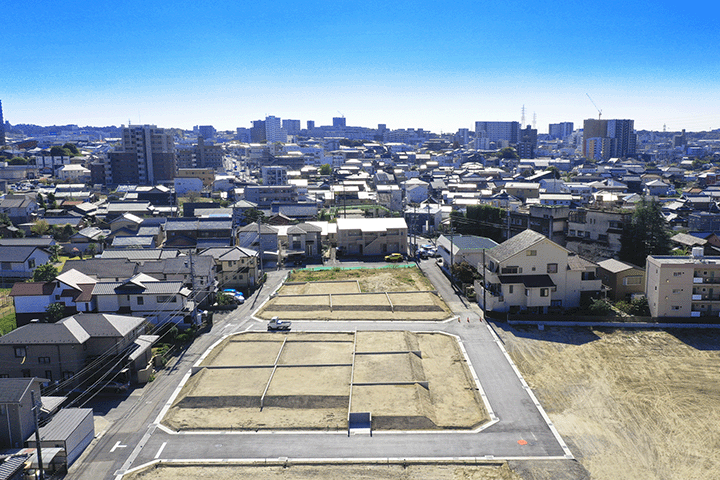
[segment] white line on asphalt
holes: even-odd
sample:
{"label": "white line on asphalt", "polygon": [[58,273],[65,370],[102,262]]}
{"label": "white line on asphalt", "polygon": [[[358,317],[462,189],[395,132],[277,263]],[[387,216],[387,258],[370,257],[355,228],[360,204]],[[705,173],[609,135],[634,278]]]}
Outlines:
{"label": "white line on asphalt", "polygon": [[121,448],[125,448],[128,446],[126,445],[122,445],[120,441],[118,441],[112,448],[110,451],[110,453],[114,453],[116,449]]}
{"label": "white line on asphalt", "polygon": [[159,458],[167,443],[168,442],[163,442],[156,454],[154,458],[157,459]]}

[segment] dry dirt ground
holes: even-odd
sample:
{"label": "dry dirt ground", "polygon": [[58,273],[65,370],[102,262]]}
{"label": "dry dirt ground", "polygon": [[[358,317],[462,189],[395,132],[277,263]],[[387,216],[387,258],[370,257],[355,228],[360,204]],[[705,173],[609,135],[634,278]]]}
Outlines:
{"label": "dry dirt ground", "polygon": [[584,329],[516,330],[499,323],[496,328],[511,355],[573,453],[595,480],[647,479],[720,479],[720,333],[705,331],[605,331]]}
{"label": "dry dirt ground", "polygon": [[[260,430],[264,429],[347,430],[348,407],[353,412],[372,412],[374,429],[473,429],[488,421],[487,412],[455,338],[444,334],[395,332],[324,333],[243,333],[229,337],[214,349],[202,363],[203,369],[192,375],[162,422],[174,430]],[[353,348],[355,353],[353,374]]]}
{"label": "dry dirt ground", "polygon": [[318,271],[302,270],[293,272],[286,283],[278,290],[278,296],[270,299],[255,316],[267,320],[275,316],[292,320],[351,320],[355,319],[368,320],[416,320],[439,321],[447,319],[453,314],[438,295],[429,291],[433,288],[429,281],[416,267],[406,268],[393,268],[344,270],[336,269]]}
{"label": "dry dirt ground", "polygon": [[511,471],[506,464],[481,466],[453,465],[411,465],[324,465],[312,466],[296,465],[285,468],[281,466],[207,466],[163,465],[136,472],[126,476],[124,480],[168,480],[180,478],[187,480],[205,479],[234,480],[278,479],[289,480],[333,480],[342,479],[365,480],[377,479],[398,480],[524,480]]}

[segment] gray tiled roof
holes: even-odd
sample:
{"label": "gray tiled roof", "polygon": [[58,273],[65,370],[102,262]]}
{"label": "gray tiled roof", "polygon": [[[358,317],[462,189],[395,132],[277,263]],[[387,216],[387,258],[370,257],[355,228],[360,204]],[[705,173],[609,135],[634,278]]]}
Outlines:
{"label": "gray tiled roof", "polygon": [[496,260],[501,262],[520,252],[524,251],[533,245],[547,238],[541,234],[528,229],[524,231],[489,250],[489,254]]}
{"label": "gray tiled roof", "polygon": [[26,344],[30,345],[35,344],[81,344],[88,340],[90,336],[71,316],[56,323],[32,323],[24,325],[1,337],[0,338],[0,344]]}

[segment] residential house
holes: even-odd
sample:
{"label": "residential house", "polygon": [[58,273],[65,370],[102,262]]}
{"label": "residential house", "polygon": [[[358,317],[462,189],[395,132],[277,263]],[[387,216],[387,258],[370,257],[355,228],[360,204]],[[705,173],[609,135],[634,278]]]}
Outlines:
{"label": "residential house", "polygon": [[0,246],[0,278],[2,283],[16,280],[21,281],[31,278],[36,267],[46,264],[49,260],[51,255],[49,251],[44,248],[33,246],[10,245],[12,246]]}
{"label": "residential house", "polygon": [[425,203],[418,206],[409,206],[405,208],[404,215],[406,222],[409,226],[411,233],[427,235],[433,234],[439,227],[442,221],[442,207],[438,204]]}
{"label": "residential house", "polygon": [[116,282],[98,282],[95,286],[92,293],[96,300],[98,312],[125,314],[145,317],[148,322],[159,324],[171,322],[183,326],[189,326],[195,324],[197,320],[191,317],[195,307],[194,301],[190,299],[192,291],[184,286],[182,281],[160,281],[153,277],[140,272],[127,280]]}
{"label": "residential house", "polygon": [[38,210],[38,205],[35,199],[31,196],[19,195],[7,195],[4,199],[0,199],[0,213],[4,213],[7,214],[11,222],[15,225],[32,222],[37,218]]}
{"label": "residential house", "polygon": [[493,248],[499,244],[489,238],[471,235],[455,235],[451,236],[441,235],[436,242],[437,248],[437,252],[442,259],[443,268],[448,274],[450,265],[466,262],[474,268],[482,261],[483,252]]}
{"label": "residential house", "polygon": [[524,311],[539,314],[580,306],[582,300],[599,296],[602,288],[601,281],[597,274],[597,265],[585,260],[538,233],[531,230],[527,230],[485,252],[485,265],[479,264],[478,271],[484,272],[483,281],[477,281],[475,287],[479,302],[485,310],[499,312],[515,312]]}
{"label": "residential house", "polygon": [[263,224],[251,223],[251,224],[238,228],[236,234],[236,245],[241,247],[259,251],[262,261],[271,259],[277,262],[279,254],[279,240],[278,236],[279,232],[277,228]]}
{"label": "residential house", "polygon": [[338,248],[348,255],[364,255],[368,256],[379,255],[384,255],[397,252],[407,254],[407,240],[408,228],[404,218],[337,218],[337,227]]}
{"label": "residential house", "polygon": [[13,298],[17,325],[21,326],[27,324],[36,319],[46,321],[48,317],[47,310],[48,306],[53,303],[62,303],[64,307],[64,314],[68,316],[80,312],[91,312],[96,308],[95,303],[91,295],[96,280],[76,270],[70,269],[57,276],[54,280],[47,282],[18,282],[14,284],[9,295]]}
{"label": "residential house", "polygon": [[257,251],[237,246],[230,247],[217,247],[205,249],[200,252],[200,256],[208,256],[212,257],[215,263],[215,273],[219,289],[232,288],[240,290],[254,289],[257,285],[259,268],[258,255]]}
{"label": "residential house", "polygon": [[609,259],[598,262],[598,274],[606,288],[607,296],[614,301],[631,301],[634,295],[644,294],[645,288],[645,270],[634,265],[614,259]]}
{"label": "residential house", "polygon": [[165,238],[165,246],[168,247],[188,248],[186,247],[208,248],[214,246],[230,246],[233,242],[233,232],[232,219],[228,218],[168,218],[163,226]]}
{"label": "residential house", "polygon": [[322,228],[308,223],[302,223],[278,228],[279,232],[278,236],[280,243],[284,249],[283,257],[287,258],[295,257],[302,258],[319,258],[322,254]]}
{"label": "residential house", "polygon": [[50,381],[67,380],[86,366],[88,359],[108,353],[118,353],[131,344],[143,331],[144,319],[138,317],[98,314],[78,314],[53,323],[44,323],[34,322],[18,328],[0,338],[0,374],[14,378],[21,377],[38,377]]}

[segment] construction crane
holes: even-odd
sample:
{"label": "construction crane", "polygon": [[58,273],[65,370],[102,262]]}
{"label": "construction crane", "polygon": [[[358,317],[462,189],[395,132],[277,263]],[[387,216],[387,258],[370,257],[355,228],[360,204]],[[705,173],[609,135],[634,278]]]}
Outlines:
{"label": "construction crane", "polygon": [[587,92],[586,94],[587,96],[593,105],[598,111],[599,115],[598,116],[599,120],[601,120],[602,112],[603,111],[599,109]]}

